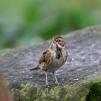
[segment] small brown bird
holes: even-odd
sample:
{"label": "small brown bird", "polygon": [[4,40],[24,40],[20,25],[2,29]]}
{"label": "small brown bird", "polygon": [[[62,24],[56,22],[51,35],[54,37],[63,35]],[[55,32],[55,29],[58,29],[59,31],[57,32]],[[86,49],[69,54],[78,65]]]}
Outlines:
{"label": "small brown bird", "polygon": [[57,36],[53,37],[53,39],[49,46],[43,53],[39,60],[38,65],[34,68],[30,69],[32,72],[32,70],[43,69],[41,70],[45,71],[46,77],[46,86],[47,88],[48,84],[47,72],[52,72],[55,78],[55,82],[58,86],[59,84],[59,83],[55,74],[55,71],[61,67],[66,62],[67,58],[67,50],[64,40],[65,39],[61,36]]}

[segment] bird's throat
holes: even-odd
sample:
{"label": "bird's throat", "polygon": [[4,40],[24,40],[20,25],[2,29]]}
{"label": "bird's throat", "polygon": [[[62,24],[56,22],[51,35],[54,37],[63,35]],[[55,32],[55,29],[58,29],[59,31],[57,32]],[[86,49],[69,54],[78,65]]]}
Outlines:
{"label": "bird's throat", "polygon": [[56,59],[60,59],[62,56],[62,52],[60,48],[58,47],[56,47]]}

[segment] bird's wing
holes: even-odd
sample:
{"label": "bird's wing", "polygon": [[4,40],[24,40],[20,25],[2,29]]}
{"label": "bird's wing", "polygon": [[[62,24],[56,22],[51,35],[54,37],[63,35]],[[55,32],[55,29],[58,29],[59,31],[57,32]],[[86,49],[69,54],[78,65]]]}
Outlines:
{"label": "bird's wing", "polygon": [[47,51],[44,51],[39,61],[40,65],[43,61],[44,62],[47,64],[51,63],[50,62],[51,54],[49,50],[45,50]]}

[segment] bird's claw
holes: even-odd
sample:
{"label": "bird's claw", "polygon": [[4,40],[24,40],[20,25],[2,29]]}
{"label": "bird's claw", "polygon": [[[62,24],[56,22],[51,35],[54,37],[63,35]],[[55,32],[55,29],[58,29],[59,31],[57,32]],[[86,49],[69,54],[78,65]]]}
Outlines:
{"label": "bird's claw", "polygon": [[55,83],[58,87],[60,84],[60,83],[55,81]]}
{"label": "bird's claw", "polygon": [[46,84],[45,87],[47,88],[51,88],[49,87],[51,86]]}

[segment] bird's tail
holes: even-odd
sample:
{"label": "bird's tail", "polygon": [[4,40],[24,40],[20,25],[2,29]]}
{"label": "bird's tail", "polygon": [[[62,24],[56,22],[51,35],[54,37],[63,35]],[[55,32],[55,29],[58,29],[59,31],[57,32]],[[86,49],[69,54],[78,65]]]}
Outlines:
{"label": "bird's tail", "polygon": [[29,69],[31,70],[29,71],[32,71],[40,69],[38,66],[34,68]]}

